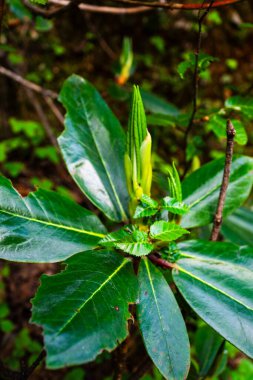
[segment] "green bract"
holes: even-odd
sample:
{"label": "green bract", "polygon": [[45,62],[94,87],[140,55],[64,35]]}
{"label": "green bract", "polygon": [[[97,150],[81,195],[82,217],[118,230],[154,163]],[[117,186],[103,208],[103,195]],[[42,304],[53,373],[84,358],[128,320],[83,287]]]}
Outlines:
{"label": "green bract", "polygon": [[[252,214],[241,209],[228,216],[245,201],[251,191],[253,179],[253,159],[245,156],[236,156],[233,161],[224,214],[227,218],[223,227],[225,237],[231,240],[231,233],[238,225],[236,241],[244,247],[227,242],[212,242],[200,240],[181,240],[191,232],[185,229],[207,225],[212,222],[219,194],[225,159],[213,160],[188,176],[181,185],[178,173],[174,165],[169,170],[166,190],[169,195],[159,201],[150,198],[152,173],[151,164],[151,139],[147,130],[145,114],[138,86],[134,88],[127,137],[118,120],[92,85],[75,74],[66,80],[60,95],[60,100],[66,109],[65,130],[59,139],[60,147],[70,173],[82,191],[103,214],[114,222],[125,222],[117,226],[110,224],[112,230],[108,233],[96,215],[57,193],[40,190],[23,198],[12,186],[9,180],[0,177],[0,259],[28,262],[66,262],[65,270],[53,276],[43,276],[39,290],[32,302],[33,306],[31,321],[43,326],[47,356],[47,367],[60,368],[92,361],[104,350],[111,351],[128,336],[127,320],[137,318],[147,352],[166,380],[183,380],[187,378],[190,364],[190,350],[186,327],[180,308],[181,295],[197,314],[217,332],[214,344],[217,353],[222,342],[221,336],[253,358],[253,250],[250,238]],[[202,356],[201,373],[205,374],[213,364],[214,358]],[[172,268],[172,276],[156,267],[158,261],[163,268],[166,257],[166,268]],[[238,107],[239,100],[230,100],[226,107]],[[137,304],[137,313],[130,314],[129,304]]]}
{"label": "green bract", "polygon": [[151,184],[152,180],[151,149],[151,136],[147,130],[147,126],[145,113],[139,89],[137,86],[134,86],[133,91],[132,103],[128,126],[127,139],[127,147],[125,155],[125,167],[127,178],[128,191],[131,199],[130,212],[132,214],[136,205],[136,200],[139,200],[143,194],[150,195]]}

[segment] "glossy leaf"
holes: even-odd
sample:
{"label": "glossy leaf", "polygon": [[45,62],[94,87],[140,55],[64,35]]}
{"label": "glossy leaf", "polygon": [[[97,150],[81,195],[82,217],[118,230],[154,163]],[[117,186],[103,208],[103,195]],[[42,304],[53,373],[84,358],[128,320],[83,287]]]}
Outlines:
{"label": "glossy leaf", "polygon": [[231,215],[224,220],[222,226],[222,233],[225,238],[230,241],[240,245],[248,245],[253,247],[253,211],[249,210],[245,208],[239,208]]}
{"label": "glossy leaf", "polygon": [[67,261],[67,269],[54,276],[43,276],[41,285],[33,302],[33,312],[32,321],[43,326],[47,353],[47,368],[57,368],[89,362],[93,360],[104,350],[111,351],[128,336],[127,321],[131,316],[128,309],[130,304],[136,301],[138,288],[131,261],[112,251],[100,251],[84,252],[76,255]]}
{"label": "glossy leaf", "polygon": [[166,210],[174,214],[181,215],[182,215],[186,214],[189,210],[189,208],[185,203],[177,201],[175,198],[168,197],[164,197],[162,201],[161,208]]}
{"label": "glossy leaf", "polygon": [[51,191],[39,190],[23,198],[12,186],[11,182],[4,177],[0,177],[0,258],[14,261],[25,262],[54,262],[61,261],[79,252],[92,249],[96,247],[98,242],[104,235],[106,231],[98,217],[67,198]]}
{"label": "glossy leaf", "polygon": [[173,276],[175,283],[186,300],[200,317],[208,324],[227,340],[249,356],[253,358],[253,299],[252,295],[253,283],[253,252],[252,248],[241,248],[229,243],[223,243],[199,241],[194,241],[182,243],[178,246],[181,252],[181,257],[176,263],[177,269],[173,270]]}
{"label": "glossy leaf", "polygon": [[137,305],[138,319],[140,327],[146,348],[149,355],[157,367],[165,378],[171,380],[181,380],[186,379],[190,364],[190,359],[189,342],[185,324],[178,305],[170,288],[167,282],[160,271],[146,259],[141,260],[138,276],[140,289],[139,298],[139,304]]}
{"label": "glossy leaf", "polygon": [[144,105],[146,110],[152,113],[156,114],[172,116],[178,116],[180,112],[179,111],[177,107],[175,105],[168,102],[162,98],[148,91],[141,89],[141,94]]}
{"label": "glossy leaf", "polygon": [[[212,222],[217,205],[224,167],[224,159],[222,158],[210,162],[188,176],[182,183],[183,200],[190,208],[189,213],[183,216],[181,223],[182,227],[189,228],[206,225]],[[231,213],[243,203],[248,197],[252,187],[253,181],[253,159],[246,156],[235,156],[232,163],[229,187],[228,187],[225,205],[223,212],[224,217]]]}
{"label": "glossy leaf", "polygon": [[236,95],[238,96],[234,96],[227,99],[225,103],[225,107],[236,111],[241,112],[246,116],[251,119],[253,118],[253,98],[251,97],[242,97],[244,96]]}
{"label": "glossy leaf", "polygon": [[195,348],[196,352],[197,360],[199,364],[199,376],[206,378],[214,366],[215,367],[218,357],[217,357],[224,344],[224,339],[215,331],[209,326],[205,324],[199,328],[195,334]]}
{"label": "glossy leaf", "polygon": [[127,240],[121,242],[117,242],[115,246],[116,248],[120,249],[125,252],[135,256],[144,256],[149,254],[154,248],[153,244],[151,244],[148,240],[148,234],[144,232],[136,230],[133,233]]}
{"label": "glossy leaf", "polygon": [[189,234],[189,231],[186,230],[181,227],[177,224],[172,222],[160,221],[158,221],[151,225],[150,230],[150,235],[152,238],[157,240],[168,241],[168,242],[176,240],[185,234]]}
{"label": "glossy leaf", "polygon": [[147,124],[152,126],[169,127],[173,127],[173,129],[176,125],[176,119],[174,116],[161,114],[151,114],[147,116]]}
{"label": "glossy leaf", "polygon": [[67,111],[65,122],[65,130],[58,140],[65,160],[70,173],[86,196],[109,218],[115,221],[127,220],[128,208],[128,197],[124,166],[125,136],[118,120],[92,85],[87,81],[76,75],[72,75],[65,82],[60,95],[60,99]]}
{"label": "glossy leaf", "polygon": [[144,194],[143,194],[139,204],[137,207],[135,211],[134,218],[140,218],[147,217],[155,215],[158,211],[158,202],[157,202],[148,196]]}
{"label": "glossy leaf", "polygon": [[126,228],[128,227],[109,234],[98,243],[101,245],[107,247],[114,247],[125,252],[135,256],[143,256],[148,254],[154,249],[154,245],[149,242],[147,233],[134,228]]}
{"label": "glossy leaf", "polygon": [[171,197],[176,199],[177,201],[182,202],[182,188],[180,179],[179,174],[175,165],[173,161],[172,167],[171,165],[168,169],[168,183],[169,193]]}
{"label": "glossy leaf", "polygon": [[[208,129],[212,130],[218,138],[221,138],[226,139],[226,128],[227,122],[226,118],[225,118],[218,114],[214,114],[210,119],[207,125]],[[243,145],[247,143],[248,139],[246,131],[242,122],[238,120],[234,119],[230,119],[236,131],[235,140],[238,144]]]}

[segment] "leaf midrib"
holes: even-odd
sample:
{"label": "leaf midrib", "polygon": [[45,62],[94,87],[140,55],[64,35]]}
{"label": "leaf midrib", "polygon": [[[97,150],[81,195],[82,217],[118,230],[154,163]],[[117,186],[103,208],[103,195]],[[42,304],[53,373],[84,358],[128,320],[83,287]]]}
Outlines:
{"label": "leaf midrib", "polygon": [[68,320],[60,329],[56,334],[54,338],[55,338],[67,328],[67,327],[73,320],[81,311],[85,306],[88,302],[92,300],[98,292],[100,292],[105,285],[112,280],[113,277],[128,263],[129,263],[129,259],[125,258],[122,262],[111,275],[109,275],[105,281],[101,284],[100,285],[77,309],[78,310],[75,310],[73,314]]}
{"label": "leaf midrib", "polygon": [[[123,220],[127,220],[127,217],[123,207],[117,193],[110,175],[107,169],[107,167],[102,155],[96,143],[96,141],[93,135],[92,130],[90,127],[90,123],[87,123],[89,128],[90,134],[91,136],[99,156],[102,164],[103,165],[109,181],[111,187],[120,211],[121,215],[123,218]],[[85,114],[87,119],[90,121],[89,113],[87,111],[84,102],[83,98],[81,98],[81,102],[83,107],[83,110]]]}
{"label": "leaf midrib", "polygon": [[196,256],[180,252],[181,257],[180,258],[179,260],[184,258],[188,259],[187,258],[202,262],[211,264],[216,263],[226,265],[234,266],[239,267],[244,269],[242,270],[250,271],[248,272],[252,273],[252,270],[247,267],[242,265],[238,263],[235,264],[221,259],[215,258],[216,259],[205,258],[198,256]]}
{"label": "leaf midrib", "polygon": [[[220,188],[221,184],[219,184],[217,185],[210,190],[210,191],[206,193],[201,197],[196,200],[190,204],[188,204],[188,206],[190,209],[202,201],[207,198],[215,192]],[[186,198],[182,201],[187,202],[187,198]]]}
{"label": "leaf midrib", "polygon": [[89,235],[98,237],[102,238],[106,235],[100,233],[84,230],[73,227],[72,227],[51,222],[33,218],[18,214],[16,214],[12,212],[0,209],[0,213],[3,213],[9,215],[13,217],[19,218],[30,221],[30,222],[34,222],[42,224],[49,226],[58,228],[71,231]]}
{"label": "leaf midrib", "polygon": [[[149,267],[149,264],[147,259],[144,259],[145,267],[146,265],[147,272],[151,287],[152,291],[154,297],[157,310],[162,330],[165,334],[165,331],[162,318],[159,307],[155,292],[151,275]],[[173,378],[175,379],[175,375],[173,366],[171,360],[170,354],[168,354],[169,359],[170,363],[170,367],[173,374]],[[167,339],[165,337],[166,345],[168,353],[170,352],[170,348],[168,345]]]}
{"label": "leaf midrib", "polygon": [[224,291],[209,283],[197,276],[193,274],[185,269],[181,267],[177,264],[177,266],[176,270],[178,270],[184,273],[198,281],[202,283],[216,291],[222,294],[231,300],[235,301],[237,303],[247,309],[253,312],[253,308],[249,307],[234,297],[228,294]]}

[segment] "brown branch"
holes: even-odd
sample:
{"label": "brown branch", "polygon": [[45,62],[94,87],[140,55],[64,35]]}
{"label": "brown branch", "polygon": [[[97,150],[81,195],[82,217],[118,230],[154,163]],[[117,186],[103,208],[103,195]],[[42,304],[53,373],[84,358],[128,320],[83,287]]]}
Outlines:
{"label": "brown branch", "polygon": [[[200,4],[195,3],[193,4],[186,4],[170,2],[154,1],[153,2],[138,0],[110,0],[113,2],[120,4],[126,4],[130,6],[126,8],[119,7],[105,6],[87,4],[82,0],[74,0],[70,1],[66,0],[49,0],[49,3],[57,5],[52,9],[43,9],[43,7],[38,6],[31,4],[29,0],[23,0],[24,4],[33,12],[37,14],[41,15],[46,18],[51,18],[63,12],[67,11],[70,7],[74,6],[78,6],[81,10],[89,12],[103,13],[116,14],[116,15],[123,14],[133,14],[145,12],[157,8],[162,8],[170,10],[176,9],[179,10],[197,10],[209,8],[209,3],[203,6]],[[234,4],[241,2],[246,0],[217,0],[213,2],[212,8],[216,8]]]}
{"label": "brown branch", "polygon": [[[213,6],[215,0],[213,0],[208,4],[208,8],[205,9],[203,15],[200,9],[198,15],[198,26],[197,47],[195,53],[194,73],[193,76],[193,107],[190,119],[185,133],[183,145],[185,157],[185,168],[184,173],[182,178],[184,178],[189,168],[186,158],[186,152],[188,140],[189,135],[192,129],[197,110],[197,105],[199,85],[199,57],[201,48],[202,38],[202,28],[204,20]],[[205,0],[202,4],[203,9],[206,4]]]}
{"label": "brown branch", "polygon": [[25,380],[29,378],[32,374],[34,371],[44,359],[46,356],[46,351],[43,349],[35,360],[31,365],[31,366],[26,369],[25,374],[26,377],[23,379]]}
{"label": "brown branch", "polygon": [[64,117],[61,113],[58,108],[54,103],[53,99],[47,96],[44,96],[44,99],[47,104],[59,122],[63,125],[64,125]]}
{"label": "brown branch", "polygon": [[25,79],[19,75],[10,70],[9,70],[2,66],[0,66],[0,74],[4,75],[14,80],[22,85],[27,88],[34,91],[39,93],[44,96],[54,98],[52,99],[57,99],[58,95],[58,94],[53,91],[46,89],[32,82]]}
{"label": "brown branch", "polygon": [[[210,4],[209,2],[203,5],[199,3],[184,4],[180,3],[175,3],[170,1],[161,3],[158,1],[151,1],[153,2],[138,0],[112,0],[110,1],[115,2],[119,4],[123,4],[136,5],[147,6],[157,8],[162,8],[171,10],[175,9],[182,10],[198,10],[205,9],[209,8]],[[215,0],[212,6],[212,9],[226,6],[234,4],[239,3],[247,0]],[[108,0],[103,0],[106,1]]]}
{"label": "brown branch", "polygon": [[37,114],[39,118],[47,136],[51,143],[56,149],[59,153],[59,146],[56,138],[52,130],[48,119],[41,105],[34,94],[33,94],[31,90],[25,87],[25,91],[29,100]]}
{"label": "brown branch", "polygon": [[159,257],[154,254],[151,254],[147,256],[150,260],[152,262],[158,266],[159,266],[165,269],[172,269],[177,267],[176,264],[171,263],[166,260]]}
{"label": "brown branch", "polygon": [[217,241],[221,227],[222,223],[222,218],[223,212],[226,196],[227,189],[229,184],[229,180],[232,161],[234,145],[234,139],[236,132],[233,125],[229,119],[227,125],[227,138],[226,155],[222,183],[219,196],[216,212],[215,214],[213,226],[210,239],[212,241]]}
{"label": "brown branch", "polygon": [[[2,66],[0,66],[0,74],[4,75],[17,82],[29,90],[35,91],[36,92],[42,95],[45,101],[59,122],[63,125],[64,123],[64,118],[63,116],[56,105],[54,104],[53,100],[58,98],[58,94],[56,92],[49,90],[45,89],[42,87],[32,82],[25,79],[19,75],[10,70],[9,70]],[[51,135],[50,140],[53,141],[52,137]],[[55,141],[54,144],[55,146]]]}
{"label": "brown branch", "polygon": [[60,14],[66,11],[70,8],[79,4],[80,2],[80,0],[73,0],[69,2],[66,6],[56,7],[55,7],[51,10],[47,10],[42,7],[34,5],[29,1],[31,0],[23,0],[24,5],[31,11],[34,13],[38,14],[46,18],[50,18]]}
{"label": "brown branch", "polygon": [[29,378],[45,357],[47,352],[43,349],[40,353],[37,358],[32,364],[30,367],[24,367],[22,364],[21,367],[22,367],[20,372],[11,370],[5,367],[1,361],[0,362],[0,380],[28,380]]}
{"label": "brown branch", "polygon": [[[90,12],[100,13],[115,14],[119,15],[140,13],[149,11],[154,10],[153,8],[146,6],[125,7],[100,6],[99,5],[83,4],[83,3],[78,5],[79,9],[83,11]],[[65,6],[69,4],[71,2],[68,0],[49,0],[49,3]]]}

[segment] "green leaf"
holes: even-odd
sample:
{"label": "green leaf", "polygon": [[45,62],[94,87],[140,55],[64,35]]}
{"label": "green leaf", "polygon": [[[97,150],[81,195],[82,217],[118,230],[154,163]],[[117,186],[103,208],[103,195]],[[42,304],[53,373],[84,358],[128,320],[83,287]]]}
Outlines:
{"label": "green leaf", "polygon": [[178,108],[175,105],[168,102],[162,98],[148,91],[142,89],[140,90],[142,99],[146,110],[152,113],[156,114],[172,116],[178,116],[180,112]]}
{"label": "green leaf", "polygon": [[40,189],[24,198],[13,188],[10,181],[3,177],[0,177],[0,258],[13,261],[24,262],[54,262],[61,261],[76,253],[91,249],[96,247],[99,240],[103,237],[106,230],[97,217],[93,214],[67,198],[57,193]]}
{"label": "green leaf", "polygon": [[239,208],[231,215],[224,220],[222,226],[222,233],[225,238],[230,241],[240,245],[248,245],[253,247],[253,212],[247,209],[243,208]]}
{"label": "green leaf", "polygon": [[150,235],[153,239],[165,241],[169,241],[168,242],[176,240],[180,237],[185,234],[189,234],[189,231],[186,230],[181,227],[177,224],[172,222],[160,221],[158,221],[151,225],[150,230]]}
{"label": "green leaf", "polygon": [[218,334],[209,326],[205,324],[200,327],[197,331],[194,338],[195,342],[195,347],[197,359],[199,366],[199,375],[202,379],[208,377],[209,371],[215,366],[216,362],[217,355],[218,355],[221,348],[224,343],[224,339]]}
{"label": "green leaf", "polygon": [[35,20],[35,29],[39,32],[45,32],[49,31],[53,28],[53,24],[54,25],[52,21],[40,16],[37,16]]}
{"label": "green leaf", "polygon": [[251,97],[245,97],[241,96],[237,95],[239,96],[234,96],[227,99],[225,103],[225,107],[229,109],[243,113],[245,116],[251,119],[253,118],[253,98]]}
{"label": "green leaf", "polygon": [[125,241],[117,242],[115,245],[116,248],[120,249],[125,252],[138,257],[148,255],[154,248],[153,244],[151,244],[148,240],[148,234],[144,232],[136,230]]}
{"label": "green leaf", "polygon": [[177,201],[177,199],[169,197],[165,197],[162,201],[161,208],[166,210],[174,214],[182,215],[186,214],[189,210],[189,208],[185,203]]}
{"label": "green leaf", "polygon": [[43,5],[46,5],[48,2],[48,0],[28,0],[32,3]]}
{"label": "green leaf", "polygon": [[181,79],[184,79],[185,77],[186,71],[187,73],[188,69],[190,69],[194,67],[192,63],[193,62],[188,61],[184,61],[182,62],[178,65],[177,70],[179,74]]}
{"label": "green leaf", "polygon": [[100,251],[84,252],[76,255],[67,261],[67,269],[59,274],[52,276],[42,276],[42,284],[33,302],[33,311],[32,322],[42,325],[44,329],[45,345],[47,352],[47,367],[54,369],[93,361],[103,350],[111,351],[128,336],[127,320],[131,317],[128,308],[130,303],[135,303],[137,296],[138,288],[131,261],[112,251]]}
{"label": "green leaf", "polygon": [[130,228],[131,227],[126,227],[110,234],[106,235],[107,236],[98,243],[101,245],[107,247],[114,247],[132,255],[137,256],[143,256],[149,254],[154,248],[153,244],[148,241],[148,235],[146,232],[140,231],[134,227]]}
{"label": "green leaf", "polygon": [[85,195],[109,218],[115,221],[127,220],[128,208],[128,197],[124,166],[125,136],[118,120],[92,85],[87,81],[76,75],[72,75],[65,82],[60,94],[60,99],[67,111],[65,122],[65,130],[58,140],[69,171],[72,176]]}
{"label": "green leaf", "polygon": [[104,247],[110,248],[114,247],[117,242],[125,240],[129,237],[132,232],[132,229],[127,227],[128,228],[123,228],[108,234],[102,239],[99,241],[99,245],[103,246]]}
{"label": "green leaf", "polygon": [[[194,53],[190,53],[188,54],[187,55],[186,60],[181,62],[178,66],[177,70],[182,80],[183,78],[184,80],[186,72],[190,69],[192,71],[194,71],[196,59],[196,55]],[[210,64],[211,63],[217,61],[218,61],[218,59],[208,54],[202,53],[200,53],[198,59],[198,68],[199,72],[206,70]]]}
{"label": "green leaf", "polygon": [[229,243],[197,241],[188,241],[179,245],[181,253],[181,257],[177,262],[177,269],[173,270],[173,276],[175,283],[186,300],[199,316],[215,330],[226,339],[246,354],[253,358],[253,301],[252,297],[253,279],[253,252],[252,248],[241,248]]}
{"label": "green leaf", "polygon": [[[216,114],[211,117],[207,125],[208,129],[212,130],[218,138],[226,138],[226,128],[227,120],[218,114]],[[235,140],[238,144],[243,145],[247,144],[248,139],[246,131],[241,121],[235,119],[231,119],[231,121],[235,128],[236,132]]]}
{"label": "green leaf", "polygon": [[[182,182],[183,200],[190,208],[190,212],[182,217],[181,225],[186,228],[189,228],[206,225],[212,222],[213,220],[217,204],[224,170],[224,158],[220,158],[202,166],[202,167],[191,174]],[[242,204],[248,197],[252,187],[253,179],[253,159],[246,156],[234,156],[231,169],[230,180],[227,192],[225,205],[223,212],[224,217],[231,213]]]}
{"label": "green leaf", "polygon": [[157,367],[165,378],[171,380],[181,380],[186,379],[190,364],[190,359],[189,342],[185,324],[178,305],[168,284],[160,271],[146,259],[143,259],[140,264],[138,276],[140,289],[139,296],[139,303],[137,306],[138,319],[146,348],[149,355]]}
{"label": "green leaf", "polygon": [[171,165],[168,169],[168,184],[170,196],[180,202],[182,201],[182,190],[181,183],[180,179],[179,174],[173,161],[172,167]]}
{"label": "green leaf", "polygon": [[141,198],[140,203],[137,207],[135,213],[133,217],[136,219],[136,218],[140,218],[147,217],[155,215],[158,211],[158,202],[157,202],[148,196],[144,194],[143,194]]}
{"label": "green leaf", "polygon": [[174,116],[161,114],[151,114],[147,116],[147,124],[152,126],[171,127],[175,127],[176,125],[176,120]]}

